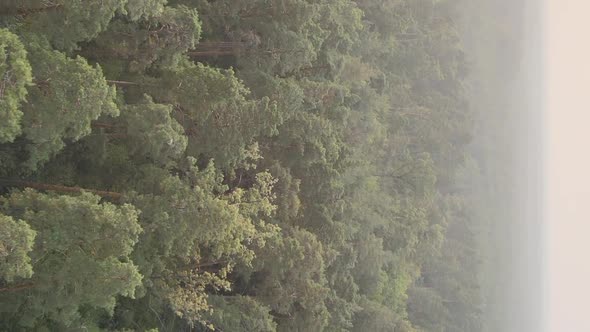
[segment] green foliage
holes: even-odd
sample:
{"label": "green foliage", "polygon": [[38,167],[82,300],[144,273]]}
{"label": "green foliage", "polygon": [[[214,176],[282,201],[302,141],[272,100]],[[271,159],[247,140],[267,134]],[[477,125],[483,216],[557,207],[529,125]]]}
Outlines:
{"label": "green foliage", "polygon": [[[15,192],[2,201],[2,211],[7,215],[26,220],[37,235],[33,249],[30,254],[33,271],[32,277],[17,284],[7,286],[15,291],[0,294],[0,305],[4,313],[10,313],[10,326],[33,327],[50,321],[68,326],[75,325],[84,308],[102,308],[112,313],[118,295],[133,297],[136,289],[141,283],[142,277],[129,257],[142,230],[137,221],[138,211],[129,205],[117,206],[107,203],[100,203],[100,197],[84,192],[78,196],[60,196],[56,194],[44,194],[28,189],[22,192]],[[32,295],[31,299],[22,293]]]}
{"label": "green foliage", "polygon": [[49,2],[41,0],[30,1],[25,5],[19,6],[24,14],[22,25],[28,31],[44,36],[48,39],[52,46],[60,50],[68,52],[76,49],[79,42],[88,41],[96,37],[101,31],[105,30],[108,24],[118,11],[123,11],[126,0],[57,0]]}
{"label": "green foliage", "polygon": [[36,236],[36,232],[32,230],[28,224],[22,220],[15,220],[11,217],[0,214],[0,277],[9,282],[13,282],[15,278],[30,278],[33,273],[29,253],[33,248],[34,240]]}
{"label": "green foliage", "polygon": [[208,320],[215,331],[226,331],[245,332],[252,331],[269,332],[276,331],[276,324],[269,313],[269,309],[257,302],[252,298],[238,295],[239,296],[212,296],[209,300],[213,308],[213,313],[209,316]]}
{"label": "green foliage", "polygon": [[[339,49],[346,49],[354,43],[362,26],[361,20],[362,12],[350,1],[333,0],[319,1],[307,1],[303,0],[289,1],[278,0],[268,1],[252,1],[224,0],[213,5],[206,3],[197,3],[197,9],[205,16],[204,25],[209,31],[219,33],[223,39],[230,39],[238,47],[231,53],[236,53],[240,67],[256,68],[267,73],[282,75],[287,75],[312,66],[322,53],[322,48],[328,46]],[[213,43],[213,49],[202,48],[201,54],[218,54]],[[184,3],[194,1],[180,1]]]}
{"label": "green foliage", "polygon": [[411,290],[410,297],[409,310],[411,314],[411,320],[417,325],[428,331],[444,331],[444,327],[441,323],[449,319],[447,310],[440,295],[435,292],[434,290],[426,288],[414,288]]}
{"label": "green foliage", "polygon": [[[482,325],[476,237],[473,225],[476,213],[469,209],[470,179],[479,175],[478,163],[468,155],[474,120],[467,100],[466,61],[453,9],[459,1],[362,0],[168,0],[29,0],[0,4],[0,106],[0,310],[0,329],[5,330],[205,331],[478,331]],[[19,186],[65,192],[69,195],[15,189]]]}
{"label": "green foliage", "polygon": [[362,310],[357,315],[354,327],[351,331],[397,331],[397,327],[399,319],[390,309],[379,303],[367,300],[361,302]]}
{"label": "green foliage", "polygon": [[72,59],[57,51],[51,49],[42,39],[31,37],[28,41],[29,57],[35,78],[35,85],[29,87],[27,102],[23,108],[23,136],[32,144],[28,144],[29,157],[25,165],[33,169],[50,158],[65,146],[65,141],[76,141],[91,132],[91,121],[104,114],[114,116],[118,115],[119,111],[115,103],[115,90],[107,84],[99,66],[92,67],[83,58],[79,57]]}
{"label": "green foliage", "polygon": [[220,167],[227,168],[235,165],[244,159],[245,148],[253,143],[254,138],[260,135],[276,135],[277,127],[283,120],[275,104],[266,97],[256,100],[247,99],[249,91],[235,76],[232,70],[218,70],[199,63],[192,63],[186,60],[175,67],[162,71],[159,80],[155,84],[148,86],[147,90],[157,101],[174,104],[179,112],[177,119],[184,127],[186,132],[189,137],[188,154],[196,157],[213,158]]}
{"label": "green foliage", "polygon": [[32,82],[31,68],[28,62],[25,49],[18,37],[9,31],[4,29],[0,29],[0,75],[1,79],[0,84],[0,143],[5,142],[11,142],[21,131],[21,126],[20,122],[22,115],[20,104],[24,101],[27,94],[27,88]]}
{"label": "green foliage", "polygon": [[279,329],[287,331],[308,330],[321,330],[326,324],[328,317],[328,313],[324,302],[328,292],[324,275],[325,266],[322,245],[313,234],[302,229],[283,227],[283,236],[269,239],[269,243],[258,252],[256,263],[253,267],[252,286],[257,299],[262,303],[270,307],[279,317],[278,324]]}
{"label": "green foliage", "polygon": [[169,105],[155,104],[150,97],[146,95],[140,103],[127,106],[122,112],[121,117],[126,125],[127,131],[125,139],[130,154],[135,154],[147,157],[156,162],[165,164],[167,161],[177,159],[184,154],[187,144],[187,138],[184,134],[183,128],[172,116],[173,107]]}
{"label": "green foliage", "polygon": [[211,162],[205,170],[200,170],[191,162],[188,173],[184,177],[168,176],[160,178],[154,174],[150,174],[142,188],[149,189],[149,193],[137,195],[131,202],[142,211],[141,224],[145,230],[135,251],[134,257],[146,279],[148,290],[168,299],[171,306],[180,316],[192,322],[202,321],[201,315],[208,310],[206,288],[211,287],[218,289],[229,289],[228,273],[236,263],[250,264],[254,256],[254,248],[264,246],[266,239],[277,231],[274,226],[268,225],[258,217],[271,215],[275,209],[272,203],[272,186],[274,182],[268,173],[259,173],[255,185],[247,190],[237,189],[232,192],[227,192],[227,187],[221,183],[223,177]]}
{"label": "green foliage", "polygon": [[154,16],[158,16],[162,14],[166,7],[167,0],[127,0],[127,2],[125,5],[125,10],[128,16],[131,21],[137,21],[143,18],[149,18]]}
{"label": "green foliage", "polygon": [[123,17],[116,19],[109,25],[107,30],[100,34],[83,53],[93,58],[111,58],[128,61],[127,70],[134,72],[141,72],[154,63],[166,66],[174,66],[181,58],[181,54],[195,47],[200,36],[201,28],[196,10],[181,6],[176,8],[164,7],[149,15],[142,14],[142,18],[137,22],[130,21]]}
{"label": "green foliage", "polygon": [[289,169],[282,167],[277,163],[276,163],[271,166],[270,171],[277,180],[277,183],[274,188],[276,194],[277,214],[277,218],[283,223],[291,223],[299,214],[301,206],[301,202],[299,195],[301,181],[293,177],[290,173]]}

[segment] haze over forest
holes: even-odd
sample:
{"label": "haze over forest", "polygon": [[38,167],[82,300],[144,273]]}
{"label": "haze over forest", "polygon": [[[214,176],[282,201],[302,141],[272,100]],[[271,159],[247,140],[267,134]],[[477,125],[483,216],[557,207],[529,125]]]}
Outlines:
{"label": "haze over forest", "polygon": [[539,9],[534,1],[470,0],[0,0],[0,331],[251,331],[542,332],[542,226],[539,206],[541,190],[541,71]]}

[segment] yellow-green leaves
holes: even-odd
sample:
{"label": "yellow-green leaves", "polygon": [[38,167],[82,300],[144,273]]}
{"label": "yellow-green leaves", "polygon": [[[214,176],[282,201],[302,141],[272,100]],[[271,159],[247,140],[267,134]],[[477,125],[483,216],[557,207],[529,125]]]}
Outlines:
{"label": "yellow-green leaves", "polygon": [[169,176],[161,179],[151,187],[151,192],[135,196],[130,200],[142,211],[140,222],[146,231],[141,237],[134,255],[148,280],[147,285],[151,291],[166,299],[176,312],[193,323],[201,320],[201,316],[208,310],[206,288],[229,290],[231,286],[228,275],[236,264],[250,265],[255,256],[255,249],[264,246],[267,239],[277,235],[278,228],[263,221],[274,211],[272,188],[275,182],[269,173],[263,172],[258,175],[254,186],[248,190],[239,189],[229,192],[227,186],[223,184],[223,176],[213,163],[200,171],[191,157],[188,169],[183,176]]}
{"label": "yellow-green leaves", "polygon": [[27,54],[22,43],[16,35],[5,29],[0,29],[0,143],[13,141],[16,136],[21,133],[21,125],[20,121],[22,116],[21,103],[23,103],[27,94],[27,87],[32,81],[31,68],[27,59]]}
{"label": "yellow-green leaves", "polygon": [[32,249],[36,233],[24,220],[15,220],[11,217],[0,214],[0,277],[6,281],[11,282],[16,278],[28,278],[32,276],[33,272],[29,253]]}

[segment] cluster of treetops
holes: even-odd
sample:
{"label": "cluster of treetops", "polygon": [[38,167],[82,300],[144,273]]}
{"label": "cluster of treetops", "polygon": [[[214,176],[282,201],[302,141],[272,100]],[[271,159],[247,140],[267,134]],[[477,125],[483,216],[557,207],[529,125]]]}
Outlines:
{"label": "cluster of treetops", "polygon": [[479,331],[483,321],[477,267],[478,258],[466,179],[474,167],[467,151],[474,122],[466,97],[467,65],[457,29],[457,0],[3,0],[0,7],[0,330],[6,331],[441,331]]}

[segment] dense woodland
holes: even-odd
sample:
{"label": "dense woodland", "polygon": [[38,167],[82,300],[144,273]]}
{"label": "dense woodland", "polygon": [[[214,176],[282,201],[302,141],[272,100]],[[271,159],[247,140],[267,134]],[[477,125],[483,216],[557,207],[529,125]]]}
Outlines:
{"label": "dense woodland", "polygon": [[474,116],[469,101],[468,62],[460,36],[460,0],[3,0],[0,11],[0,331],[332,331],[459,332],[483,330],[484,322],[477,221],[471,181],[479,169],[469,149],[474,132]]}

